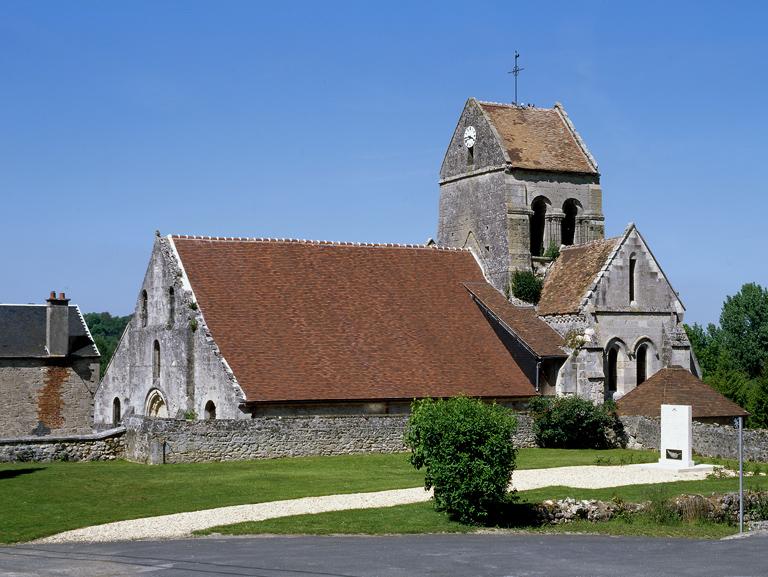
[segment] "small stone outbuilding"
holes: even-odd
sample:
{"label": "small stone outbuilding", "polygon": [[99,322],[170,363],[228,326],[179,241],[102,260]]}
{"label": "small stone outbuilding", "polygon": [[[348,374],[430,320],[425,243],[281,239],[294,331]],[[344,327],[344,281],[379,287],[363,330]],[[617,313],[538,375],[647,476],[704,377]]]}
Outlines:
{"label": "small stone outbuilding", "polygon": [[690,405],[692,409],[692,417],[696,421],[726,425],[732,425],[734,418],[749,416],[748,412],[681,367],[676,366],[659,370],[655,375],[617,401],[617,413],[621,416],[644,416],[654,418],[660,418],[660,408],[662,404],[681,405]]}
{"label": "small stone outbuilding", "polygon": [[0,304],[0,394],[4,407],[0,414],[0,438],[88,433],[92,430],[93,398],[99,382],[99,352],[78,307],[70,304],[64,293],[52,293],[45,304]]}

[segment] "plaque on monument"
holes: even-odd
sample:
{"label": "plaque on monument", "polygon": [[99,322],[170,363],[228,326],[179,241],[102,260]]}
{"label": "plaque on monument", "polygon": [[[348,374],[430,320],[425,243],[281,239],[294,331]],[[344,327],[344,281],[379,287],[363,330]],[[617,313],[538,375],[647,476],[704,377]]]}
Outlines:
{"label": "plaque on monument", "polygon": [[659,464],[676,468],[689,468],[694,466],[692,459],[692,407],[688,405],[661,405],[661,424],[660,455]]}

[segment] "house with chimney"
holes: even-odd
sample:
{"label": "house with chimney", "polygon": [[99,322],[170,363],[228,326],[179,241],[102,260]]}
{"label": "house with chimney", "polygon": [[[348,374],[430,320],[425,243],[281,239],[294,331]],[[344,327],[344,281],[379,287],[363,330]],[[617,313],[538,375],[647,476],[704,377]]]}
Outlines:
{"label": "house with chimney", "polygon": [[0,397],[3,401],[4,410],[0,412],[0,438],[88,433],[92,431],[93,398],[99,382],[99,352],[77,305],[72,305],[64,293],[52,292],[44,304],[0,304]]}

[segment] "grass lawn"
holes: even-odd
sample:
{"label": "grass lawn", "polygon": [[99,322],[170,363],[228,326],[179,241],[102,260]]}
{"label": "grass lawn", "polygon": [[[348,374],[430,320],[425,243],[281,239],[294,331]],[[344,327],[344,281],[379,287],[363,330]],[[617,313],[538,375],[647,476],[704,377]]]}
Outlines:
{"label": "grass lawn", "polygon": [[[292,534],[320,535],[341,534],[365,534],[370,535],[428,533],[470,533],[489,529],[463,525],[449,520],[446,515],[435,511],[431,502],[426,502],[378,509],[354,510],[288,517],[217,527],[195,533],[199,535],[221,534],[230,535],[269,534],[279,535]],[[719,539],[737,532],[737,528],[721,524],[707,523],[677,523],[660,525],[639,517],[631,520],[617,519],[605,522],[576,521],[566,524],[541,527],[525,527],[498,531],[552,533],[582,533],[663,537],[678,537]]]}
{"label": "grass lawn", "polygon": [[[121,520],[225,506],[330,494],[375,491],[419,486],[423,484],[423,474],[412,468],[405,453],[390,455],[367,455],[281,459],[241,462],[210,463],[151,466],[124,462],[56,463],[0,464],[0,544],[24,541],[75,528]],[[657,460],[657,453],[653,451],[521,449],[518,456],[518,468],[525,469],[576,465],[615,464]],[[535,491],[538,500],[561,496],[573,496],[587,491],[556,487]],[[711,491],[733,491],[735,479],[712,480]],[[610,498],[616,490],[591,492],[604,496],[594,498]]]}
{"label": "grass lawn", "polygon": [[71,529],[114,521],[233,505],[321,495],[372,491],[421,486],[424,475],[410,467],[407,454],[400,454],[294,458],[254,461],[183,464],[152,466],[125,462],[35,463],[0,465],[0,542],[7,543],[29,540]]}
{"label": "grass lawn", "polygon": [[[232,535],[259,534],[387,534],[472,532],[487,529],[466,526],[450,521],[446,515],[435,511],[431,502],[377,509],[365,509],[296,516],[216,527],[197,533],[202,535],[218,533]],[[615,497],[631,503],[655,499],[665,499],[686,493],[697,494],[727,493],[738,491],[738,478],[714,478],[697,481],[685,481],[662,484],[634,485],[601,489],[581,489],[558,486],[518,492],[521,503],[539,503],[547,499],[565,498],[611,500]],[[665,524],[658,524],[640,516],[629,519],[618,519],[597,523],[578,521],[562,525],[538,527],[520,526],[514,530],[534,531],[545,533],[593,533],[663,537],[680,537],[717,539],[736,533],[738,528],[722,524],[677,522]],[[768,491],[768,477],[747,477],[745,481],[745,489]],[[545,453],[543,459],[552,458]]]}

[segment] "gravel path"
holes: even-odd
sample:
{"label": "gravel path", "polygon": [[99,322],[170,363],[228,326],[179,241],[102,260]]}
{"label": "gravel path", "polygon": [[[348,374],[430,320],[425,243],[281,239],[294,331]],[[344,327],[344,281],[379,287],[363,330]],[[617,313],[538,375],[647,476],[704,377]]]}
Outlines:
{"label": "gravel path", "polygon": [[[385,507],[426,501],[431,498],[431,493],[420,488],[414,488],[364,493],[311,497],[246,505],[242,505],[116,522],[68,531],[35,541],[37,543],[100,542],[152,539],[164,539],[188,537],[192,532],[220,525],[297,515],[342,510]],[[707,473],[700,471],[684,473],[660,469],[647,469],[635,465],[623,466],[581,466],[515,471],[512,486],[519,491],[555,485],[579,488],[600,488],[636,484],[661,483],[674,481],[704,479]]]}

